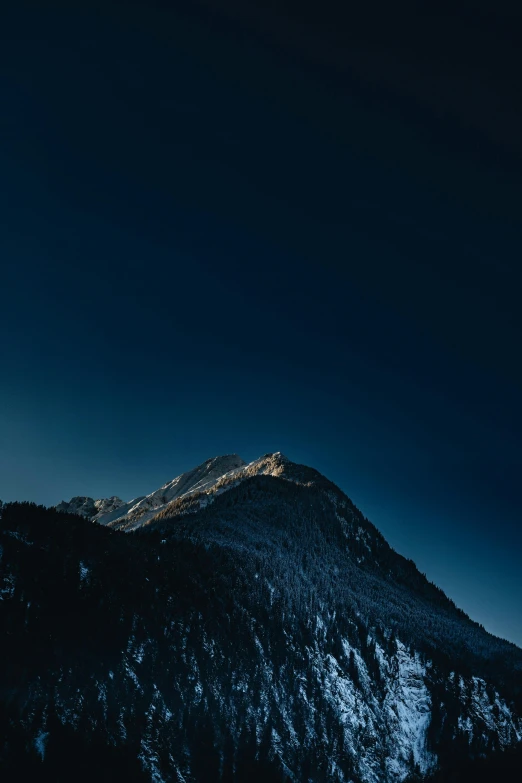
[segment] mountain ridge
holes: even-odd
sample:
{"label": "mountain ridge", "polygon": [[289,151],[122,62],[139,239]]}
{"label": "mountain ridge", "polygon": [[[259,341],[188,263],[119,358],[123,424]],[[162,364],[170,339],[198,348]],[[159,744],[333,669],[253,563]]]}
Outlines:
{"label": "mountain ridge", "polygon": [[211,494],[218,489],[225,490],[233,483],[254,475],[268,474],[303,483],[305,480],[319,482],[337,492],[342,491],[315,469],[293,462],[280,452],[270,452],[248,463],[236,454],[216,456],[181,474],[146,496],[141,496],[129,501],[123,501],[116,496],[96,500],[82,496],[73,497],[69,502],[63,501],[54,507],[59,511],[70,513],[77,513],[101,524],[106,524],[126,530],[133,530],[148,522],[170,503],[191,494],[202,493]]}
{"label": "mountain ridge", "polygon": [[129,528],[141,525],[156,511],[174,499],[211,485],[225,474],[247,464],[237,454],[214,456],[192,469],[181,474],[147,495],[139,496],[129,501],[124,501],[116,497],[94,500],[93,498],[80,496],[72,498],[69,502],[63,501],[54,507],[59,511],[70,513],[77,513],[101,524],[117,523],[124,518]]}

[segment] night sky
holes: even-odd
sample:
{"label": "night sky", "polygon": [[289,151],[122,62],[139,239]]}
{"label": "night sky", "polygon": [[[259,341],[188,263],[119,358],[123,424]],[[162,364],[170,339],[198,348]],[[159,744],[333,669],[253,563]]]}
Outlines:
{"label": "night sky", "polygon": [[249,460],[273,450],[319,469],[342,488],[400,552],[409,557],[464,609],[490,630],[522,645],[522,316],[522,188],[521,7],[474,3],[363,3],[355,12],[348,3],[222,2],[154,3],[17,2],[4,14],[0,31],[0,323],[0,498],[53,504],[77,494],[130,498],[148,492],[213,455],[236,452]]}

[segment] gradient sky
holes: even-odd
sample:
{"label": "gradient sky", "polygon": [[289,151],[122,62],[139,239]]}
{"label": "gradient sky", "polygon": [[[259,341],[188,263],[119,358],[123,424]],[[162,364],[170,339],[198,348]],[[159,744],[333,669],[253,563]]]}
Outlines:
{"label": "gradient sky", "polygon": [[0,498],[52,504],[76,495],[132,497],[149,491],[215,454],[238,452],[247,460],[277,449],[320,470],[340,486],[398,549],[489,630],[522,644],[521,406],[522,113],[517,82],[519,9],[484,11],[478,3],[420,4],[363,4],[355,13],[333,4],[237,2],[31,3],[20,0],[4,15],[0,37],[0,265]]}

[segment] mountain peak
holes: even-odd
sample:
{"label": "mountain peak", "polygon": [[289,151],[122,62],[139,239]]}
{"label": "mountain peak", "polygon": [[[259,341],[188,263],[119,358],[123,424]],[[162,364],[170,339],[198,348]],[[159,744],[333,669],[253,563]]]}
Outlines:
{"label": "mountain peak", "polygon": [[301,484],[311,484],[318,485],[340,492],[336,486],[316,469],[294,462],[279,451],[272,453],[268,453],[244,467],[242,471],[246,477],[256,475],[269,475],[292,481]]}
{"label": "mountain peak", "polygon": [[248,464],[238,454],[225,454],[212,457],[194,468],[181,474],[146,496],[141,496],[127,502],[115,497],[95,501],[88,497],[76,497],[67,502],[62,501],[56,508],[61,511],[80,514],[101,524],[124,529],[130,531],[142,526],[175,501],[194,495],[207,495],[227,490],[239,482],[257,475],[265,475],[283,479],[301,484],[312,484],[339,491],[335,486],[317,471],[312,468],[293,462],[280,451],[267,453]]}
{"label": "mountain peak", "polygon": [[169,481],[157,490],[144,497],[141,497],[122,506],[119,513],[109,513],[98,516],[97,521],[101,524],[111,524],[111,526],[124,526],[126,530],[131,530],[142,525],[154,516],[169,503],[187,495],[207,491],[225,476],[230,475],[246,466],[246,462],[237,454],[228,454],[210,458],[201,464]]}
{"label": "mountain peak", "polygon": [[68,513],[81,515],[93,521],[97,521],[102,516],[124,505],[124,501],[117,496],[113,496],[96,500],[91,497],[85,496],[75,496],[69,501],[63,501],[55,506],[56,510]]}

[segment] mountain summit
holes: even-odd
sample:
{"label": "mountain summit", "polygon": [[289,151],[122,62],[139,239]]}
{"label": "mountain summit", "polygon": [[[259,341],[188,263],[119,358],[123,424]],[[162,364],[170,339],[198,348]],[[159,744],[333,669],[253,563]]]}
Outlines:
{"label": "mountain summit", "polygon": [[60,780],[92,780],[102,762],[107,775],[155,783],[274,781],[325,783],[396,783],[407,781],[479,780],[483,760],[509,759],[522,740],[522,650],[486,632],[418,571],[413,562],[399,555],[339,488],[318,472],[274,452],[247,464],[237,455],[215,457],[177,477],[150,495],[125,503],[111,497],[111,507],[99,515],[104,502],[79,497],[52,510],[25,504],[6,504],[0,521],[3,647],[6,663],[0,675],[0,722],[5,738],[0,754],[5,780],[29,776]]}
{"label": "mountain summit", "polygon": [[140,496],[126,503],[115,497],[97,500],[87,497],[74,497],[68,503],[63,501],[55,507],[59,511],[80,514],[103,525],[128,531],[135,530],[145,525],[158,514],[165,514],[170,503],[194,495],[212,497],[217,491],[227,489],[254,475],[269,475],[303,483],[316,481],[328,482],[317,471],[292,462],[280,452],[267,454],[248,464],[236,454],[213,457],[196,467],[178,476],[147,496]]}
{"label": "mountain summit", "polygon": [[192,493],[209,489],[223,476],[247,465],[238,455],[225,455],[209,459],[197,467],[178,476],[147,496],[139,496],[130,501],[125,502],[115,497],[97,500],[87,497],[74,497],[68,503],[63,501],[55,507],[59,511],[70,513],[77,513],[101,524],[131,530],[141,526],[172,500]]}

